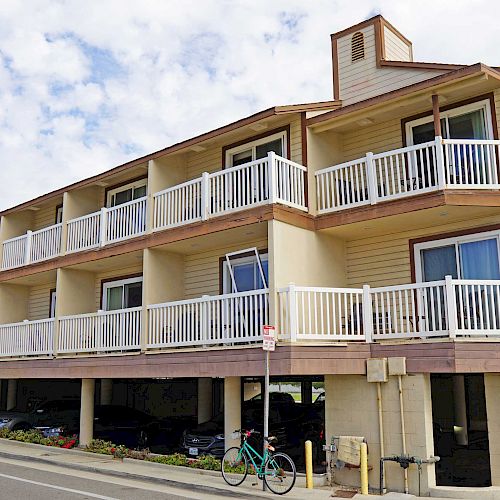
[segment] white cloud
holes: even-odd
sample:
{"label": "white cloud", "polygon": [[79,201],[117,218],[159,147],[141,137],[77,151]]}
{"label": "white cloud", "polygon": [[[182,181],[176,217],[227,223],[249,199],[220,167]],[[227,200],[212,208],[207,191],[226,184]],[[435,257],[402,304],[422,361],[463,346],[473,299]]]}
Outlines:
{"label": "white cloud", "polygon": [[486,0],[450,0],[418,2],[323,0],[305,2],[298,0],[183,0],[87,0],[31,0],[28,5],[20,0],[2,0],[0,20],[0,210],[168,145],[273,105],[331,99],[331,62],[329,34],[361,21],[378,11],[413,41],[415,60],[473,63],[480,60],[491,65],[500,65],[496,49],[499,4]]}

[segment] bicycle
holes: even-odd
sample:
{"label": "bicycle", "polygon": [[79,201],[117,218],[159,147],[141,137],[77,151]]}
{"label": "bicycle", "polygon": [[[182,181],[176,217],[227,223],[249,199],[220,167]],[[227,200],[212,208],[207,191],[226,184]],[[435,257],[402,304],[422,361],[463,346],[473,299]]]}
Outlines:
{"label": "bicycle", "polygon": [[274,453],[275,448],[270,444],[278,440],[276,437],[264,437],[265,445],[264,455],[259,454],[248,442],[248,438],[254,434],[261,434],[254,430],[247,431],[243,430],[236,430],[235,433],[239,433],[243,440],[242,447],[232,447],[227,450],[222,458],[221,467],[222,476],[228,485],[237,486],[243,483],[247,476],[249,471],[249,467],[251,464],[258,478],[264,481],[269,490],[276,494],[281,495],[288,493],[294,486],[296,479],[296,469],[293,461],[287,454],[280,452]]}

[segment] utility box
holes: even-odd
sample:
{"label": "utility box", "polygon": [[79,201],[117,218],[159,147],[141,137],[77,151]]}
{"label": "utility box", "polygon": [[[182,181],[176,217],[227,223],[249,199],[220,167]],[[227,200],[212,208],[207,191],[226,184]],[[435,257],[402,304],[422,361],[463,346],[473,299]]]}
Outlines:
{"label": "utility box", "polygon": [[372,383],[379,382],[388,382],[387,365],[387,358],[374,358],[367,360],[367,381]]}
{"label": "utility box", "polygon": [[406,357],[389,357],[388,360],[388,367],[389,375],[394,376],[405,375],[407,374],[406,367]]}

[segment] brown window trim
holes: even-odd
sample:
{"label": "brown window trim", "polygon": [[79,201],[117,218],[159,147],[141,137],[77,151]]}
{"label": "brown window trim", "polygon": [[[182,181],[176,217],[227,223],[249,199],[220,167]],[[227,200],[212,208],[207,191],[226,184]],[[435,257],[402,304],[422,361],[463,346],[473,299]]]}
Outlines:
{"label": "brown window trim", "polygon": [[267,130],[264,132],[256,135],[222,147],[222,169],[226,168],[225,162],[226,152],[231,149],[266,137],[274,134],[282,132],[286,132],[286,138],[287,158],[290,159],[291,152],[290,137],[290,124],[286,125],[286,126],[270,130]]}
{"label": "brown window trim", "polygon": [[104,205],[106,206],[107,202],[107,198],[108,192],[112,190],[140,180],[147,179],[145,180],[149,179],[147,174],[144,175],[140,176],[112,185],[105,188],[104,199]]}
{"label": "brown window trim", "polygon": [[443,233],[436,234],[412,239],[409,240],[410,261],[411,271],[411,279],[412,283],[416,283],[416,274],[414,252],[414,248],[416,244],[444,239],[457,237],[486,232],[491,231],[500,230],[500,224],[483,226]]}
{"label": "brown window trim", "polygon": [[55,217],[54,219],[56,225],[57,223],[57,217],[59,209],[63,208],[63,203],[56,205],[55,210]]}
{"label": "brown window trim", "polygon": [[[490,102],[493,136],[496,141],[499,137],[498,125],[495,107],[495,100],[493,92],[484,94],[448,105],[439,107],[439,111],[446,111],[477,102],[488,99]],[[429,110],[421,113],[404,118],[401,121],[401,130],[403,147],[407,147],[406,130],[406,124],[411,121],[425,117],[433,116],[432,106]]]}
{"label": "brown window trim", "polygon": [[[55,288],[51,288],[49,292],[49,311],[48,318],[51,318],[50,313],[51,313],[52,299],[52,294],[55,292],[57,292],[57,289]],[[57,299],[57,294],[56,296],[56,301]]]}
{"label": "brown window trim", "polygon": [[[100,309],[103,310],[103,288],[105,283],[107,283],[117,281],[134,278],[141,277],[143,277],[143,273],[134,273],[132,274],[119,276],[103,279],[101,280],[100,285]],[[144,280],[143,282],[143,287],[144,285]]]}
{"label": "brown window trim", "polygon": [[[223,265],[226,259],[224,255],[223,257],[219,257],[219,292],[222,296],[223,292],[223,272],[224,270]],[[249,257],[254,255],[254,252],[249,251],[238,255],[238,258],[242,258]],[[262,249],[257,248],[259,255],[269,253],[267,246],[266,248]]]}

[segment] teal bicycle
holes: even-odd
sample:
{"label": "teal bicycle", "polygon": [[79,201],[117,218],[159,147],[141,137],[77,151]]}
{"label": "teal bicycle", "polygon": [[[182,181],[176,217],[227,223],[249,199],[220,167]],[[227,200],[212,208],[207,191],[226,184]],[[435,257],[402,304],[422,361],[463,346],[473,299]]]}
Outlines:
{"label": "teal bicycle", "polygon": [[263,480],[271,492],[281,495],[288,493],[294,486],[296,479],[296,470],[295,465],[291,458],[284,453],[276,452],[271,444],[278,439],[274,437],[264,437],[265,446],[264,455],[259,454],[248,442],[249,436],[261,434],[254,430],[247,431],[241,430],[234,431],[240,434],[243,442],[241,448],[235,447],[229,448],[225,453],[222,460],[221,467],[222,475],[227,484],[233,486],[237,486],[243,483],[246,478],[251,466],[259,479]]}

